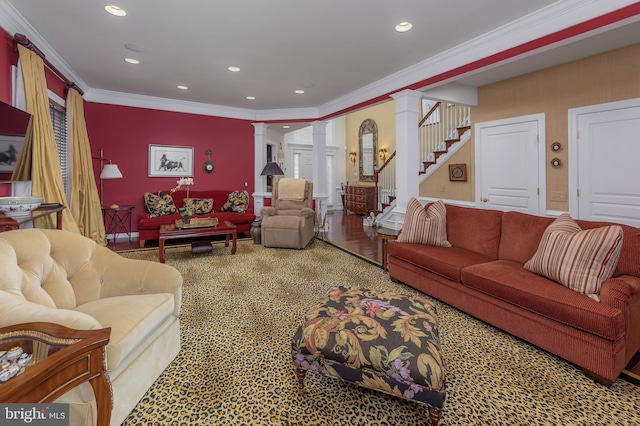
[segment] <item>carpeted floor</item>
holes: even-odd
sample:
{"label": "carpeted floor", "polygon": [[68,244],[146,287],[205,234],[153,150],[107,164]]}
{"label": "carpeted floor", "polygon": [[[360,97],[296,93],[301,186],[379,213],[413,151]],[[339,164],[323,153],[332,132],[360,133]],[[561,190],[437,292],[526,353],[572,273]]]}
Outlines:
{"label": "carpeted floor", "polygon": [[[318,301],[331,285],[341,285],[416,294],[414,289],[392,282],[381,269],[316,239],[306,250],[267,249],[247,241],[239,242],[237,254],[232,256],[222,243],[217,243],[212,255],[192,257],[188,246],[167,248],[166,262],[181,271],[184,279],[181,321],[183,349],[126,420],[124,425],[409,425],[426,424],[426,410],[416,404],[309,373],[305,381],[306,393],[299,397],[291,357],[291,338],[307,310]],[[441,425],[633,425],[640,423],[640,388],[620,379],[609,390],[586,378],[572,365],[435,300],[438,310],[443,351],[447,364],[448,393]],[[125,257],[157,261],[157,249],[123,253]]]}

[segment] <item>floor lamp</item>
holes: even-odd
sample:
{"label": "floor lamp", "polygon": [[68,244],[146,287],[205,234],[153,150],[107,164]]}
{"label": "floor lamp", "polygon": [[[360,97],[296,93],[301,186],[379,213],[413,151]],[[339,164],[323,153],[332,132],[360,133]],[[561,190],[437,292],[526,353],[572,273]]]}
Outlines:
{"label": "floor lamp", "polygon": [[[107,179],[118,179],[123,177],[123,176],[118,167],[117,164],[112,164],[112,160],[104,158],[103,152],[103,148],[100,148],[100,156],[92,158],[100,160],[100,168],[101,172],[99,177],[100,181],[100,200],[101,206],[104,206],[104,200],[103,195],[104,189],[104,185],[103,181]],[[110,207],[118,208],[117,204]],[[109,164],[104,164],[106,160]]]}
{"label": "floor lamp", "polygon": [[[261,173],[261,176],[281,176],[285,174],[276,162],[267,162],[267,163]],[[273,181],[272,184],[273,186]]]}

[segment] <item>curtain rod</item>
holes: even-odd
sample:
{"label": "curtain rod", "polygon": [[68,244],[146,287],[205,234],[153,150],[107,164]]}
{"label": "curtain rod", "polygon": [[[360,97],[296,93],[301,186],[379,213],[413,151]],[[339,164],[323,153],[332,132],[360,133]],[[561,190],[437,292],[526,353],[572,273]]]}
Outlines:
{"label": "curtain rod", "polygon": [[[45,54],[32,43],[25,35],[18,33],[14,34],[14,43],[19,44],[23,46],[37,54],[43,60],[45,65],[59,78],[65,83],[68,88],[77,90],[81,96],[85,93],[73,82],[68,79],[54,66],[46,59]],[[15,50],[17,51],[17,46],[15,46]]]}

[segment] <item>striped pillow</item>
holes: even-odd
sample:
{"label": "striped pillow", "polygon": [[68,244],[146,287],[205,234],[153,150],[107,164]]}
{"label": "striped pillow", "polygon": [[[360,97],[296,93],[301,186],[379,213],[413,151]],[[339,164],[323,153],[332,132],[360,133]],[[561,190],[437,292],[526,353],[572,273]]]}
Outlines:
{"label": "striped pillow", "polygon": [[524,266],[527,270],[546,277],[598,301],[602,283],[612,276],[619,258],[623,240],[623,232],[621,227],[614,225],[586,230],[582,230],[573,220],[569,214],[564,213],[547,227],[543,235],[536,253]]}
{"label": "striped pillow", "polygon": [[397,239],[397,242],[423,244],[444,247],[451,247],[451,244],[447,241],[446,226],[446,209],[444,204],[441,199],[434,203],[426,209],[421,204],[417,199],[411,198],[407,206],[406,215],[402,230]]}

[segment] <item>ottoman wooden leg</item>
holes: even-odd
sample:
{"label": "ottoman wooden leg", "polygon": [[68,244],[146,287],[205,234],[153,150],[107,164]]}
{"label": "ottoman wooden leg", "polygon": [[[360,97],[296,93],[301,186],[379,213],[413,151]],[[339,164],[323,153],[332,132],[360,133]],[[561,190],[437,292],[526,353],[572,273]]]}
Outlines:
{"label": "ottoman wooden leg", "polygon": [[428,412],[431,426],[437,426],[439,423],[440,419],[442,415],[442,411],[432,408],[428,408]]}
{"label": "ottoman wooden leg", "polygon": [[296,368],[296,375],[298,382],[298,390],[299,394],[303,394],[304,392],[304,380],[306,373],[306,371],[299,368]]}

